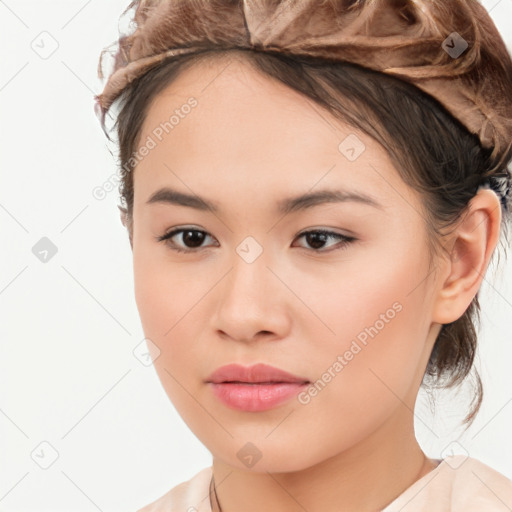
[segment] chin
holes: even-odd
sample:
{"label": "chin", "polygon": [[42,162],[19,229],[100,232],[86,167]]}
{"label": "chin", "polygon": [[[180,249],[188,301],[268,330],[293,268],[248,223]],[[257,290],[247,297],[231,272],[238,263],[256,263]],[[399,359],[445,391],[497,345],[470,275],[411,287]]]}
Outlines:
{"label": "chin", "polygon": [[[268,434],[264,434],[259,438],[251,434],[245,437],[238,435],[219,447],[217,438],[217,448],[210,448],[207,441],[204,443],[214,457],[226,464],[241,470],[257,473],[286,473],[304,470],[322,461],[324,457],[319,453],[312,452],[310,443],[305,444],[295,440],[289,439],[285,445],[281,439],[272,440],[264,437]],[[240,440],[247,439],[247,441]]]}

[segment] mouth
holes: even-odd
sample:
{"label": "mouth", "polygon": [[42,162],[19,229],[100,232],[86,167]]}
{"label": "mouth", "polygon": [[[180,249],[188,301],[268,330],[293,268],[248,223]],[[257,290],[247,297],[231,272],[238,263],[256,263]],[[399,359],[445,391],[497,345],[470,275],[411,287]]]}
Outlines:
{"label": "mouth", "polygon": [[234,363],[219,367],[209,376],[206,382],[218,384],[224,383],[251,384],[276,384],[291,383],[300,384],[309,383],[308,379],[304,377],[298,376],[276,367],[261,363],[247,367]]}
{"label": "mouth", "polygon": [[222,366],[213,372],[206,381],[213,394],[221,403],[230,408],[246,412],[259,412],[274,408],[290,400],[311,383],[307,378],[295,375],[279,368],[261,363],[246,367],[235,363]]}
{"label": "mouth", "polygon": [[266,385],[289,384],[296,384],[294,385],[310,384],[310,381],[260,381],[256,382],[238,381],[223,381],[219,382],[207,381],[208,382],[216,384],[230,384],[253,385]]}
{"label": "mouth", "polygon": [[246,412],[262,412],[272,409],[289,402],[301,392],[309,385],[309,381],[291,382],[274,381],[256,382],[230,381],[224,381],[219,383],[209,382],[208,385],[214,395],[222,404],[230,409]]}

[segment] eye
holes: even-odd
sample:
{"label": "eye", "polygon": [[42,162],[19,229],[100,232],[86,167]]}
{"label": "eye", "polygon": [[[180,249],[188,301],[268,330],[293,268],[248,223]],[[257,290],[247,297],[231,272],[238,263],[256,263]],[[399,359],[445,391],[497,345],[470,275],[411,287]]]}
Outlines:
{"label": "eye", "polygon": [[[206,236],[210,236],[207,232],[191,228],[179,228],[170,231],[162,236],[156,238],[157,241],[164,242],[174,251],[182,253],[189,253],[198,252],[205,247],[200,247]],[[329,252],[333,250],[343,249],[357,238],[326,230],[310,230],[300,234],[297,238],[301,238],[306,237],[307,243],[313,246],[313,252]],[[334,239],[339,241],[335,249],[325,250],[320,251],[319,245],[323,246],[329,238]],[[185,249],[181,248],[171,239],[180,234],[183,234],[182,241],[185,245]]]}
{"label": "eye", "polygon": [[[333,250],[345,249],[348,245],[356,240],[356,237],[348,236],[342,234],[326,230],[310,230],[298,235],[298,238],[306,237],[307,243],[310,244],[315,252],[330,252]],[[325,250],[319,251],[319,244],[323,246],[329,238],[340,241],[336,244],[334,249]]]}
{"label": "eye", "polygon": [[[185,253],[198,252],[197,247],[199,245],[204,241],[205,236],[203,236],[208,234],[204,231],[191,228],[178,228],[180,229],[175,229],[160,237],[156,240],[165,242],[171,249],[177,252]],[[177,235],[182,233],[186,236],[181,237],[185,244],[189,244],[193,247],[182,249],[175,244],[171,239]]]}

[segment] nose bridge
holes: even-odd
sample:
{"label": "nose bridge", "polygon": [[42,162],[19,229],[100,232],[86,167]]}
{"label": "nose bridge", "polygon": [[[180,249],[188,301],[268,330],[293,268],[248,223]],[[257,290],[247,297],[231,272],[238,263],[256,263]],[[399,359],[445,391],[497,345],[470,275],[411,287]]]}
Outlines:
{"label": "nose bridge", "polygon": [[219,292],[217,308],[217,323],[216,327],[234,338],[245,339],[252,339],[259,331],[269,331],[277,334],[283,326],[282,322],[287,320],[283,316],[283,310],[276,305],[280,295],[274,287],[282,285],[270,269],[272,263],[269,259],[270,251],[266,251],[263,246],[255,238],[248,236],[235,249],[235,254],[230,257],[230,265],[231,269],[225,277],[225,281]]}
{"label": "nose bridge", "polygon": [[[235,254],[232,260],[232,269],[229,276],[230,283],[228,287],[230,294],[234,294],[236,300],[240,300],[240,293],[248,298],[254,298],[259,299],[258,294],[263,291],[269,278],[271,273],[267,266],[271,264],[268,260],[269,251],[264,248],[262,243],[252,236],[246,236],[235,249]],[[246,300],[249,305],[253,301]]]}

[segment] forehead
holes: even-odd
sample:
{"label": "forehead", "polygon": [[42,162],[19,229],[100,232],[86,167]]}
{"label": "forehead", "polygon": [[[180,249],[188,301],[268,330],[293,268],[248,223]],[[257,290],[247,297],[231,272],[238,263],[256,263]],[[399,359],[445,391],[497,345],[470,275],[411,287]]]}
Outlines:
{"label": "forehead", "polygon": [[[393,186],[400,186],[400,179],[385,150],[376,141],[335,117],[312,100],[275,79],[264,75],[243,58],[237,55],[202,60],[187,67],[153,99],[145,119],[141,133],[140,145],[152,137],[154,146],[137,166],[134,177],[134,184],[140,198],[146,200],[156,188],[179,182],[180,176],[192,187],[200,186],[204,190],[207,182],[224,183],[229,190],[260,192],[268,195],[269,190],[285,191],[287,196],[302,193],[318,184],[324,185],[359,184],[359,189],[376,189],[383,196],[383,178]],[[350,159],[343,153],[346,140],[355,144],[355,150],[362,153],[357,159]],[[168,123],[172,115],[176,122]]]}
{"label": "forehead", "polygon": [[[277,80],[264,74],[245,58],[237,53],[207,57],[186,67],[164,90],[157,94],[149,108],[142,129],[143,135],[150,132],[163,121],[168,120],[173,111],[178,110],[192,97],[198,104],[184,115],[173,129],[169,141],[187,137],[192,144],[202,137],[203,143],[228,137],[227,142],[236,140],[238,145],[256,148],[259,143],[266,142],[266,147],[272,149],[276,146],[301,148],[317,146],[320,141],[324,141],[324,145],[332,144],[336,150],[338,138],[343,132],[315,102]],[[234,143],[224,145],[235,147]],[[330,139],[325,139],[327,131]]]}

